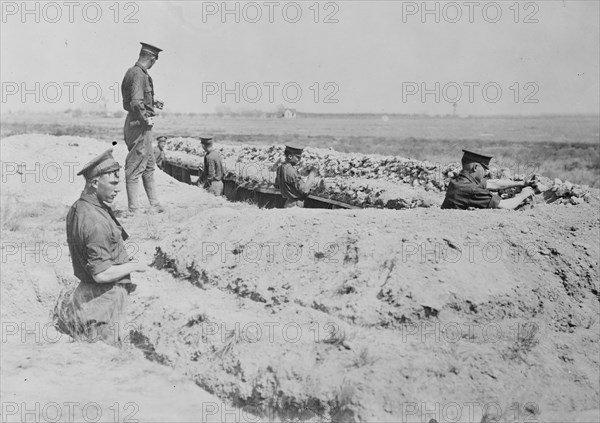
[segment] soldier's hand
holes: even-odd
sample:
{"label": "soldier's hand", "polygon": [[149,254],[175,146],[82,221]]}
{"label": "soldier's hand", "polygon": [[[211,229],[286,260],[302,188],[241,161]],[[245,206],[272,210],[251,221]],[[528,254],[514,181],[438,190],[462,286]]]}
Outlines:
{"label": "soldier's hand", "polygon": [[160,100],[156,99],[154,102],[154,107],[158,108],[159,110],[163,110],[164,104],[164,102]]}
{"label": "soldier's hand", "polygon": [[147,126],[152,127],[153,127],[154,123],[154,121],[153,117],[149,116],[151,117],[148,117],[146,122]]}
{"label": "soldier's hand", "polygon": [[135,263],[135,272],[146,272],[148,269],[149,271],[149,266],[147,264],[140,261]]}
{"label": "soldier's hand", "polygon": [[548,191],[550,188],[540,182],[535,182],[532,186],[536,192],[541,193]]}
{"label": "soldier's hand", "polygon": [[535,193],[534,189],[528,186],[527,186],[521,191],[521,195],[523,195],[523,197],[527,198],[531,197],[535,195]]}
{"label": "soldier's hand", "polygon": [[524,181],[523,180],[524,186],[535,186],[536,182],[536,180],[535,175],[531,175],[527,177],[526,177]]}

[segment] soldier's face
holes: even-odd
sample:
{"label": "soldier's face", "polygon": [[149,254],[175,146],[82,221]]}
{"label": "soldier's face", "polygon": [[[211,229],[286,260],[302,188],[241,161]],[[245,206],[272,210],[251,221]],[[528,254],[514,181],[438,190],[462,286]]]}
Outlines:
{"label": "soldier's face", "polygon": [[484,167],[482,165],[478,164],[477,163],[476,168],[475,176],[478,182],[481,182],[484,178],[486,171]]}
{"label": "soldier's face", "polygon": [[299,162],[300,164],[301,156],[292,154],[292,155],[289,156],[289,160],[292,165],[297,165]]}
{"label": "soldier's face", "polygon": [[153,67],[153,66],[156,62],[158,60],[157,57],[153,56],[154,57],[151,57],[148,63],[147,69],[149,69]]}
{"label": "soldier's face", "polygon": [[113,202],[120,190],[119,187],[119,175],[118,171],[112,173],[104,174],[98,177],[96,185],[96,190],[97,196],[99,201],[109,204]]}

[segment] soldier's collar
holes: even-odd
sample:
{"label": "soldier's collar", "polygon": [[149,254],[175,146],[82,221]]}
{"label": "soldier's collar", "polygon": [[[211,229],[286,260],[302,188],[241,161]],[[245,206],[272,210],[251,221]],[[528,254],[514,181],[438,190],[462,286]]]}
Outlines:
{"label": "soldier's collar", "polygon": [[478,184],[474,178],[471,174],[471,173],[465,170],[462,170],[459,175],[461,175],[465,177],[472,183]]}
{"label": "soldier's collar", "polygon": [[100,203],[96,194],[89,194],[84,192],[81,193],[80,199],[89,203],[95,206],[106,209],[110,207],[105,204]]}
{"label": "soldier's collar", "polygon": [[148,71],[145,66],[138,61],[137,61],[135,65],[136,66],[137,66],[143,70],[147,75]]}

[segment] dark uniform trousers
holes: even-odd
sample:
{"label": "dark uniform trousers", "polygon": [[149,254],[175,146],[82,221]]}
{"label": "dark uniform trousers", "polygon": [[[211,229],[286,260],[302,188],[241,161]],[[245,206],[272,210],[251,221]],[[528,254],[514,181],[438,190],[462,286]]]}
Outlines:
{"label": "dark uniform trousers", "polygon": [[[124,137],[129,153],[126,158],[125,166],[126,178],[127,182],[138,182],[140,175],[146,185],[145,179],[151,178],[155,169],[155,158],[153,152],[153,137],[152,128],[147,126],[144,122],[140,122],[133,116],[133,113],[128,113],[125,123],[124,130]],[[132,126],[130,122],[137,122],[140,124]]]}
{"label": "dark uniform trousers", "polygon": [[222,196],[224,191],[224,186],[222,181],[218,180],[219,181],[215,180],[214,181],[206,182],[204,186],[204,187],[208,192],[213,194],[217,196]]}
{"label": "dark uniform trousers", "polygon": [[147,124],[147,119],[155,116],[154,107],[154,92],[152,79],[145,68],[138,62],[135,66],[129,69],[126,73],[121,86],[124,108],[128,113],[124,126],[124,139],[129,151],[125,163],[126,186],[127,190],[129,209],[133,211],[138,208],[137,197],[138,182],[140,175],[151,206],[159,206],[154,181],[155,159],[153,152],[153,140],[152,127]]}

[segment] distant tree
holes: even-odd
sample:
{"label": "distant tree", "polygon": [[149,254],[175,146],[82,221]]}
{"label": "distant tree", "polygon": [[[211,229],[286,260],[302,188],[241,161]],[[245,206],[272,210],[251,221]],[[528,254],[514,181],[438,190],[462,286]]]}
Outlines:
{"label": "distant tree", "polygon": [[286,108],[284,105],[281,104],[277,106],[277,112],[276,112],[278,116],[282,117],[284,115]]}
{"label": "distant tree", "polygon": [[220,117],[227,116],[231,115],[231,110],[228,106],[220,105],[215,107],[216,115]]}

